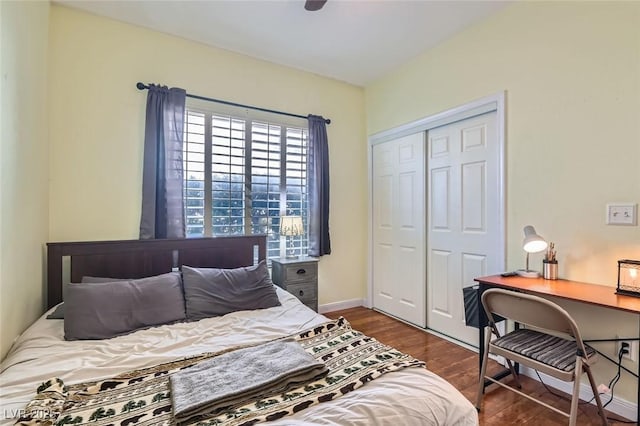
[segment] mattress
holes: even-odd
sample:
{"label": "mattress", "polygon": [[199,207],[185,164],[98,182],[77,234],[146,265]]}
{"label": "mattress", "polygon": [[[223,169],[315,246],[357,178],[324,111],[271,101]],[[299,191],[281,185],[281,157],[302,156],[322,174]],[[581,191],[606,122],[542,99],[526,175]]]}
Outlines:
{"label": "mattress", "polygon": [[[57,377],[70,384],[111,378],[125,371],[143,368],[206,352],[214,352],[242,345],[262,343],[308,329],[329,320],[300,303],[294,296],[279,288],[277,292],[283,306],[260,310],[235,312],[221,317],[209,318],[195,322],[164,325],[105,340],[77,341],[64,341],[63,320],[45,320],[46,313],[19,337],[0,367],[0,425],[12,425],[26,405],[35,395],[37,387],[48,378]],[[316,405],[267,424],[276,425],[478,425],[477,413],[472,404],[447,381],[424,368],[406,368],[399,371],[390,372],[339,398]]]}

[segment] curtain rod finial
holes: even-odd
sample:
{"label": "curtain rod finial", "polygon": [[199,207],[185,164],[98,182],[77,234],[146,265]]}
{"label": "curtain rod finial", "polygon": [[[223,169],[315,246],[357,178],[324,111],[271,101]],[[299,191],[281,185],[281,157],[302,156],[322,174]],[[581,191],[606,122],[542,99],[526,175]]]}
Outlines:
{"label": "curtain rod finial", "polygon": [[147,88],[147,86],[141,82],[138,82],[136,85],[136,87],[140,90],[148,89]]}
{"label": "curtain rod finial", "polygon": [[327,124],[331,124],[331,119],[325,119],[325,123]]}

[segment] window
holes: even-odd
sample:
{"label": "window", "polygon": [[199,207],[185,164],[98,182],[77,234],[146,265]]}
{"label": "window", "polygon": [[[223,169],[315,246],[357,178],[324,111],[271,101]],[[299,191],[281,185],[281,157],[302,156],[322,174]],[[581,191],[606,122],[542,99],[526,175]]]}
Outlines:
{"label": "window", "polygon": [[[280,217],[286,215],[302,215],[305,232],[307,228],[307,181],[306,166],[308,129],[269,121],[250,118],[242,118],[194,109],[187,106],[183,155],[185,183],[184,188],[186,231],[187,238],[226,235],[267,234],[267,258],[277,258],[285,255],[286,241],[280,235]],[[307,235],[292,238],[296,253],[306,254],[308,243]]]}

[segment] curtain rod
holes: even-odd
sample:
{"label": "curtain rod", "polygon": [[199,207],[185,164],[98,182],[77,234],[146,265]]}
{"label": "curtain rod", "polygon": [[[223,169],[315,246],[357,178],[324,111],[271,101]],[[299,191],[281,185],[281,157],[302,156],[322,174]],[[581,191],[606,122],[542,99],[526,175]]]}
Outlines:
{"label": "curtain rod", "polygon": [[[289,116],[299,118],[306,119],[309,117],[301,115],[274,110],[248,105],[241,104],[223,100],[195,95],[187,93],[186,96],[192,98],[207,101],[219,103],[238,107],[247,108],[255,110]],[[141,90],[149,89],[149,86],[141,82],[137,82],[136,87]],[[324,119],[326,124],[330,124],[332,120],[328,119]]]}

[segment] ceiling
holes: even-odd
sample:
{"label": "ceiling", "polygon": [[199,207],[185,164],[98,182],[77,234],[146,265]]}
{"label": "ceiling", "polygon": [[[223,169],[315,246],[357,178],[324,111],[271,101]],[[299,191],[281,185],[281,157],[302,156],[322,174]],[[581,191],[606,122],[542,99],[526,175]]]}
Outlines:
{"label": "ceiling", "polygon": [[328,0],[323,9],[313,12],[304,10],[304,0],[105,0],[54,0],[55,3],[222,48],[279,64],[314,73],[360,86],[364,86],[460,31],[496,12],[507,5],[508,1],[454,0],[433,1],[419,0]]}

